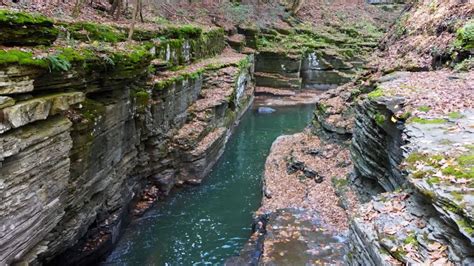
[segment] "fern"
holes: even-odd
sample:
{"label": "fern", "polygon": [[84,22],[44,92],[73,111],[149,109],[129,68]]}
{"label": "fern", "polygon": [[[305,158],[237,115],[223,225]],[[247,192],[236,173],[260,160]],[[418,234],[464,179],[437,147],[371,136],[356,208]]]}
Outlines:
{"label": "fern", "polygon": [[68,60],[63,57],[56,55],[50,55],[46,58],[49,62],[49,69],[51,72],[60,71],[68,71],[70,68],[71,70],[71,64]]}

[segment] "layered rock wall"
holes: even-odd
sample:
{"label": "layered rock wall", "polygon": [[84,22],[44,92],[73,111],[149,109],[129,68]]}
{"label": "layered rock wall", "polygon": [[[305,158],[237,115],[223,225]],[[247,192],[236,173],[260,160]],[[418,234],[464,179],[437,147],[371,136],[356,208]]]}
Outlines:
{"label": "layered rock wall", "polygon": [[[102,30],[115,35],[88,35],[88,39],[103,41],[103,51],[86,42],[80,47],[51,46],[49,51],[37,51],[43,48],[20,50],[14,47],[1,51],[0,56],[0,264],[27,263],[88,263],[94,260],[116,240],[131,202],[140,195],[145,186],[155,184],[166,193],[176,184],[200,182],[221,153],[234,125],[252,101],[253,89],[253,57],[237,54],[215,57],[224,50],[224,35],[222,29],[184,31],[174,28],[156,31],[138,29],[135,39],[140,39],[142,43],[116,45],[122,38],[122,29],[107,27]],[[51,20],[41,17],[22,27],[37,31],[47,26],[52,31],[57,28]],[[90,25],[64,24],[79,41],[83,32],[89,30]],[[11,33],[0,35],[3,45],[34,45],[44,43],[33,41],[3,42]],[[187,128],[193,129],[196,122],[201,130],[197,136],[187,132]],[[193,141],[186,147],[179,138],[185,141]],[[21,15],[9,12],[9,18]],[[179,65],[179,72],[172,69]],[[210,61],[202,60],[211,56]]]}

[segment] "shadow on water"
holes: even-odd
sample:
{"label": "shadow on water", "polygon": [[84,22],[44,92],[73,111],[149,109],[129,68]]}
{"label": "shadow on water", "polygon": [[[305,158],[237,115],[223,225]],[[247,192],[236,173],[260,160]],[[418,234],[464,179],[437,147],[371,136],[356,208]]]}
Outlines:
{"label": "shadow on water", "polygon": [[237,254],[251,234],[252,212],[258,209],[261,199],[261,179],[266,158],[272,143],[278,135],[297,133],[309,124],[314,106],[276,108],[276,112],[269,114],[258,114],[254,109],[247,112],[227,144],[224,154],[201,185],[172,192],[166,200],[159,202],[142,217],[131,223],[113,251],[104,264],[123,265],[183,265],[221,264],[229,257]]}

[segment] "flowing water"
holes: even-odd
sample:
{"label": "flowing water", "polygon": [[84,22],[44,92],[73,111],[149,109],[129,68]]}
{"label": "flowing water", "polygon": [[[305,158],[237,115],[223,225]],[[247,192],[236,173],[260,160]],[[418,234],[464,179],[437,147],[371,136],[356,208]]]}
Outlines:
{"label": "flowing water", "polygon": [[125,265],[190,265],[221,264],[229,257],[237,254],[251,235],[252,212],[258,209],[261,199],[261,182],[265,161],[272,143],[279,135],[297,133],[309,124],[314,106],[276,108],[276,112],[269,114],[259,114],[251,109],[242,119],[240,124],[227,144],[223,155],[200,186],[176,190],[165,200],[159,202],[141,218],[133,221],[127,228],[115,249],[104,264]]}

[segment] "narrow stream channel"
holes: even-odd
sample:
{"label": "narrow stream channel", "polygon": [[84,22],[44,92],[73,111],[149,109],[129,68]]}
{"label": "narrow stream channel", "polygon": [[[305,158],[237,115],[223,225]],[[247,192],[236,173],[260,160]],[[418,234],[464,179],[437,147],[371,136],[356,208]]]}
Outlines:
{"label": "narrow stream channel", "polygon": [[129,225],[114,251],[103,264],[124,265],[188,265],[221,264],[229,257],[237,254],[247,240],[251,233],[252,212],[258,209],[261,199],[261,178],[264,168],[265,161],[272,143],[279,135],[298,132],[308,125],[312,115],[313,106],[276,108],[276,112],[269,114],[259,114],[254,110],[249,110],[229,141],[222,157],[200,186],[173,191],[165,201],[159,202],[141,218],[134,221]]}

